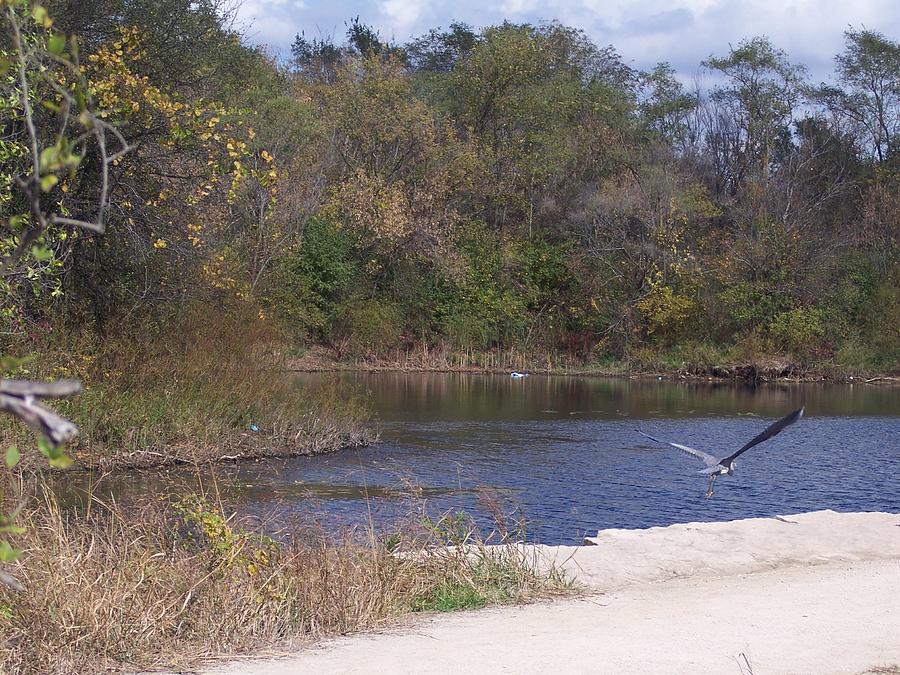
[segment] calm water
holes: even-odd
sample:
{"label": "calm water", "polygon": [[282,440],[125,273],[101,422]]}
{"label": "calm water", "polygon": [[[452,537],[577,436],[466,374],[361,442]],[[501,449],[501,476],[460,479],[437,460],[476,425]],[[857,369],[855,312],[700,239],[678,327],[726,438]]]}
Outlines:
{"label": "calm water", "polygon": [[[383,528],[419,507],[433,514],[458,507],[476,515],[487,525],[491,502],[507,513],[518,509],[528,521],[529,537],[547,543],[572,543],[602,527],[635,527],[780,514],[818,509],[900,511],[900,388],[858,385],[767,385],[753,387],[724,384],[534,376],[519,380],[497,375],[383,373],[299,375],[298,386],[341,385],[367,393],[379,421],[382,441],[372,447],[319,457],[249,463],[217,469],[217,484],[242,513],[260,517],[275,527],[314,514],[328,526],[376,524]],[[775,419],[804,404],[807,416],[779,436],[749,451],[738,462],[736,476],[719,478],[714,499],[704,500],[706,478],[695,473],[702,465],[691,457],[643,439],[635,429],[722,455],[735,450]],[[163,491],[198,480],[188,469],[106,477],[99,488],[126,500],[129,494]]]}

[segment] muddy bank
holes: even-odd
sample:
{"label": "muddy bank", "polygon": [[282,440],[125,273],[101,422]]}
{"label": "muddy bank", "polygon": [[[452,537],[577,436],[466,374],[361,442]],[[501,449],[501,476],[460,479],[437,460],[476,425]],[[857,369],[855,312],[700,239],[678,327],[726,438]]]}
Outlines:
{"label": "muddy bank", "polygon": [[171,466],[245,461],[263,459],[322,455],[353,447],[364,447],[378,441],[377,430],[369,426],[344,429],[322,424],[323,429],[298,431],[293,438],[285,438],[282,434],[274,435],[261,431],[244,431],[236,432],[210,442],[179,443],[157,447],[147,447],[118,454],[85,450],[76,447],[70,454],[75,462],[67,471],[117,471],[160,468]]}

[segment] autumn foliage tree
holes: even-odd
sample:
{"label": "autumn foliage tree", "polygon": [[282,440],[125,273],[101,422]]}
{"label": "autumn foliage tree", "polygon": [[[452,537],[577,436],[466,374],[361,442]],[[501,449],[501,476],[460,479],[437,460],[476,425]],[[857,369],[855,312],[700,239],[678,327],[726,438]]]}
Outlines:
{"label": "autumn foliage tree", "polygon": [[[53,5],[61,32],[78,32],[83,77],[101,112],[134,146],[109,167],[107,236],[48,227],[30,264],[17,267],[16,290],[6,289],[1,306],[10,348],[21,350],[24,337],[48,339],[61,324],[88,326],[100,337],[150,323],[161,328],[188,307],[213,303],[272,320],[294,341],[328,344],[339,357],[399,355],[424,345],[467,354],[513,352],[533,358],[679,363],[753,360],[774,355],[789,362],[876,370],[896,367],[896,335],[878,317],[896,312],[897,43],[875,31],[850,29],[828,85],[812,86],[803,67],[766,38],[751,38],[703,61],[706,82],[687,90],[667,63],[641,73],[624,62],[613,46],[598,46],[583,32],[554,22],[473,27],[458,22],[396,45],[359,17],[346,22],[344,35],[301,32],[284,64],[249,45],[232,27],[228,4],[214,0],[110,1]],[[84,150],[78,177],[59,176],[52,190],[76,219],[87,216],[103,160],[91,146]],[[4,141],[0,181],[15,174],[22,148]],[[37,125],[51,130],[51,115],[40,112]]]}

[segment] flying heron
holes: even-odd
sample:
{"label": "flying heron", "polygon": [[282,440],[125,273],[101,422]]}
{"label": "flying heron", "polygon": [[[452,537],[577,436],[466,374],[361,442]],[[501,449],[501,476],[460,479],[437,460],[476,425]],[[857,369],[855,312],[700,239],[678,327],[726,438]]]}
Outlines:
{"label": "flying heron", "polygon": [[772,424],[734,453],[720,459],[700,450],[684,445],[672,442],[665,442],[640,431],[638,433],[658,443],[667,444],[691,455],[699,459],[705,463],[706,467],[698,473],[709,475],[709,481],[706,498],[712,497],[716,478],[720,475],[733,475],[735,468],[735,460],[743,453],[754,446],[780,433],[783,429],[799,420],[803,416],[804,408],[800,408]]}

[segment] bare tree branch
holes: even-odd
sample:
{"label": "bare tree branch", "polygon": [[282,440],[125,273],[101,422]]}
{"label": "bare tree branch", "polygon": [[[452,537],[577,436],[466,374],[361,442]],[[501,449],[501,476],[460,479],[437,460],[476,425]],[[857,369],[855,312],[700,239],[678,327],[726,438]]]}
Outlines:
{"label": "bare tree branch", "polygon": [[73,439],[78,433],[77,427],[71,422],[63,418],[48,408],[39,403],[35,396],[16,396],[4,394],[0,394],[0,410],[13,414],[34,430],[44,435],[55,445],[59,445]]}

